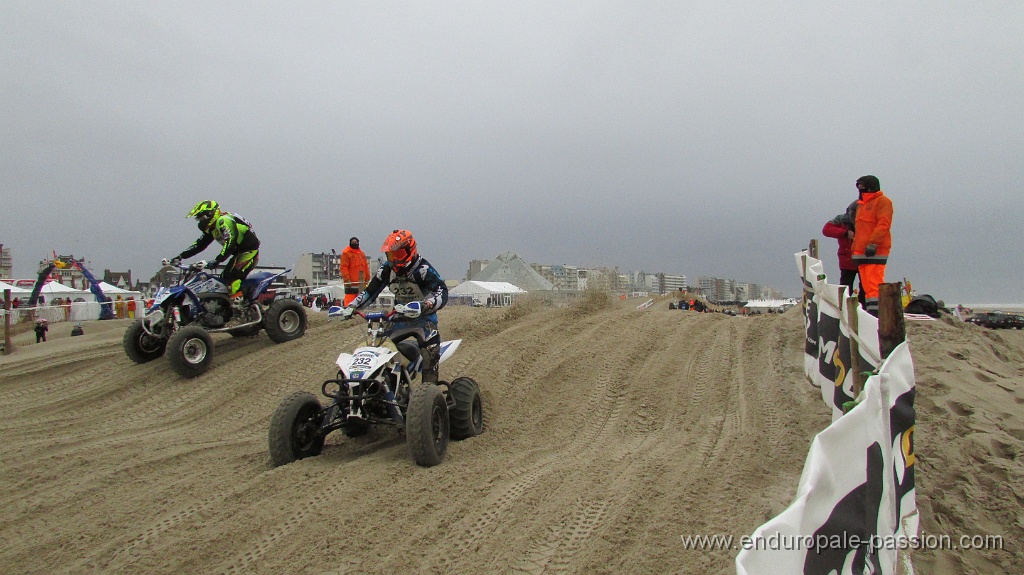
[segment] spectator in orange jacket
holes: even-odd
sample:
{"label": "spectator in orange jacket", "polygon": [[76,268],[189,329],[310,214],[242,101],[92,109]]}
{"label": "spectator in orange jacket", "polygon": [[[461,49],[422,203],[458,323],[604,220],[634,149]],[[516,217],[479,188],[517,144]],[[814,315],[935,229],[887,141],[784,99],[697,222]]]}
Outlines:
{"label": "spectator in orange jacket", "polygon": [[360,248],[358,237],[351,237],[348,246],[342,251],[340,262],[340,273],[343,279],[345,292],[344,305],[347,306],[367,284],[370,278],[370,274],[366,256]]}
{"label": "spectator in orange jacket", "polygon": [[853,261],[857,264],[865,299],[864,309],[876,317],[878,313],[879,285],[884,282],[884,274],[891,245],[891,225],[893,214],[893,205],[890,199],[882,193],[878,178],[870,174],[858,179],[856,184],[860,195],[855,222],[855,234],[852,247]]}

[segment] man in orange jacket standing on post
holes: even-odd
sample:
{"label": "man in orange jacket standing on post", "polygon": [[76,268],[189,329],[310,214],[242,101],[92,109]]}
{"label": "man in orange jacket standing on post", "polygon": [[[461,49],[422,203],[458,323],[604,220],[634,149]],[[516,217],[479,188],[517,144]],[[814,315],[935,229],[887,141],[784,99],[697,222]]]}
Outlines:
{"label": "man in orange jacket standing on post", "polygon": [[343,305],[347,306],[368,283],[370,276],[369,268],[365,254],[360,248],[358,237],[351,237],[348,246],[342,251],[340,262],[340,271],[344,284],[345,295]]}
{"label": "man in orange jacket standing on post", "polygon": [[880,183],[877,177],[868,175],[858,179],[856,184],[860,195],[855,222],[855,232],[852,249],[852,260],[857,264],[865,299],[864,309],[876,317],[878,317],[879,285],[884,282],[884,275],[891,244],[891,225],[893,214],[893,203],[880,189]]}

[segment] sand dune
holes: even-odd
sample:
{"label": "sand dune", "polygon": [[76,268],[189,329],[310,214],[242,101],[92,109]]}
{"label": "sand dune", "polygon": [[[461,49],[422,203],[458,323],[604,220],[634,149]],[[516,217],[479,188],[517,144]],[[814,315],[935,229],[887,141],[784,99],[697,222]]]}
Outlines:
{"label": "sand dune", "polygon": [[[272,469],[267,451],[267,423],[279,400],[297,389],[319,394],[320,383],[334,374],[333,359],[363,340],[358,323],[329,323],[315,315],[304,339],[276,346],[264,335],[251,339],[218,338],[214,369],[193,381],[177,378],[164,360],[136,366],[121,351],[122,322],[92,322],[86,336],[27,346],[0,360],[0,573],[267,573],[351,574],[374,573],[732,573],[735,550],[685,550],[680,535],[745,535],[790,503],[812,436],[830,423],[828,412],[802,374],[802,321],[799,312],[748,318],[670,310],[665,299],[640,313],[631,302],[558,309],[535,303],[503,309],[449,308],[442,311],[442,335],[465,340],[456,355],[441,367],[442,379],[469,374],[481,384],[486,411],[484,435],[451,445],[445,463],[429,469],[413,465],[403,440],[391,429],[376,429],[362,439],[331,435],[321,456]],[[918,551],[914,562],[920,573],[1018,573],[1022,557],[1024,478],[1019,457],[1024,438],[1024,332],[997,332],[939,321],[908,324],[918,379],[918,497],[925,532],[1003,535],[1004,551]]]}

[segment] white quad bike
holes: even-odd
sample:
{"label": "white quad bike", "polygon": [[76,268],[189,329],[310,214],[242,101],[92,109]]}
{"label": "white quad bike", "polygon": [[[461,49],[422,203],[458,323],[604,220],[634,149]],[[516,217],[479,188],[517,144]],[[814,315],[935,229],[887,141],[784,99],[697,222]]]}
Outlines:
{"label": "white quad bike", "polygon": [[[416,335],[403,339],[396,344],[389,339],[397,316],[416,317],[420,312],[419,302],[398,304],[389,312],[355,313],[367,322],[366,344],[349,353],[341,353],[336,360],[338,371],[337,378],[325,381],[320,392],[331,400],[325,407],[313,394],[303,391],[294,392],[281,402],[271,417],[268,436],[271,459],[275,467],[320,454],[327,434],[340,428],[349,437],[363,436],[373,424],[393,426],[405,434],[412,459],[419,465],[427,467],[442,463],[450,438],[457,440],[473,437],[483,432],[483,410],[479,387],[471,377],[458,377],[450,382],[440,381],[436,384],[414,382],[422,367],[420,349],[423,343]],[[441,342],[439,364],[452,357],[462,340]],[[352,313],[333,306],[329,311],[329,317],[350,317]]]}
{"label": "white quad bike", "polygon": [[[175,265],[181,272],[177,285],[160,288],[144,317],[132,323],[124,334],[123,343],[126,355],[137,363],[146,363],[166,354],[173,369],[183,377],[195,377],[209,370],[214,354],[211,333],[225,332],[235,337],[253,337],[263,328],[274,342],[281,343],[303,337],[307,323],[305,308],[296,300],[277,300],[265,308],[258,298],[266,292],[272,281],[290,270],[275,274],[268,272],[253,272],[243,281],[242,290],[252,303],[241,313],[230,304],[228,288],[219,277],[205,272],[207,262],[199,261],[189,265]],[[164,266],[172,264],[164,260]]]}

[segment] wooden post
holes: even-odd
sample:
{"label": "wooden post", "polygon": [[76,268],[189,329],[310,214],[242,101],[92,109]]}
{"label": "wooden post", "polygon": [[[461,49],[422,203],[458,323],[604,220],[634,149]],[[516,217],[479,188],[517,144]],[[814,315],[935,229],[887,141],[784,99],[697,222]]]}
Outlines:
{"label": "wooden post", "polygon": [[878,334],[880,354],[883,360],[888,357],[895,348],[905,340],[905,324],[901,293],[901,283],[883,283],[879,285],[879,330]]}
{"label": "wooden post", "polygon": [[4,355],[10,355],[13,351],[13,346],[11,338],[11,319],[10,315],[11,307],[11,289],[4,289],[4,300],[3,304],[5,312],[4,317]]}
{"label": "wooden post", "polygon": [[809,255],[814,258],[818,260],[818,240],[814,239],[810,241],[809,250]]}
{"label": "wooden post", "polygon": [[808,256],[805,254],[801,256],[802,269],[801,282],[802,291],[801,308],[806,316],[807,300],[807,289],[805,284],[807,273],[807,260]]}
{"label": "wooden post", "polygon": [[851,336],[849,339],[850,347],[850,363],[848,375],[852,380],[853,397],[856,399],[860,394],[863,388],[859,359],[859,345],[854,335],[858,335],[859,325],[859,303],[858,298],[854,296],[846,297],[846,308],[845,312],[848,316],[848,323]]}

